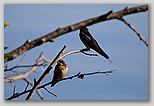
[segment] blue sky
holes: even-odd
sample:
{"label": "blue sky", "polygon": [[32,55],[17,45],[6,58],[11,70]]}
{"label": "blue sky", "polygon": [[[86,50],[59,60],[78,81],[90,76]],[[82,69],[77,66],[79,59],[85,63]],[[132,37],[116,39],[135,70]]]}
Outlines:
{"label": "blue sky", "polygon": [[[71,55],[64,58],[65,62],[68,64],[69,70],[67,76],[69,76],[79,72],[91,72],[99,70],[104,71],[112,69],[116,69],[116,72],[108,76],[106,75],[99,75],[87,76],[82,80],[76,78],[72,80],[68,80],[58,83],[54,88],[46,87],[58,96],[58,98],[54,97],[42,89],[41,91],[46,101],[47,100],[148,100],[148,48],[139,39],[135,33],[119,20],[112,20],[96,24],[88,27],[93,36],[98,42],[99,44],[110,57],[113,62],[112,64],[107,60],[101,56],[96,57],[92,57],[86,56],[82,53],[76,54]],[[10,47],[5,52],[11,51],[23,44],[27,39],[33,40],[53,31],[59,27],[64,27],[81,21],[89,18],[98,16],[104,14],[110,10],[117,11],[124,9],[127,5],[131,7],[142,5],[144,4],[110,4],[112,5],[104,4],[64,4],[59,5],[57,4],[51,4],[53,5],[45,4],[34,5],[4,4],[4,20],[11,24],[11,26],[4,29],[4,45]],[[84,46],[80,40],[78,34],[79,34],[79,30],[63,35],[55,39],[55,43],[46,43],[27,52],[8,63],[9,67],[14,66],[22,57],[25,54],[26,56],[22,64],[33,64],[42,51],[43,51],[46,57],[52,60],[57,54],[64,45],[68,46],[66,51],[84,48]],[[144,12],[142,13],[134,14],[123,17],[130,23],[148,40],[148,12]],[[27,84],[23,80],[19,80],[12,83],[4,83],[4,98],[8,97],[12,94],[12,90],[15,84],[17,87],[17,91],[21,92]],[[44,80],[42,84],[48,82],[52,79],[52,70],[49,74]],[[41,74],[34,73],[28,77],[31,81],[35,78],[39,78]],[[39,100],[38,96],[35,94],[31,100]],[[25,99],[26,95],[24,95],[17,99],[21,100]],[[26,69],[20,69],[17,71],[26,71]],[[91,51],[91,53],[96,53],[95,51]],[[7,75],[8,73],[3,74]]]}

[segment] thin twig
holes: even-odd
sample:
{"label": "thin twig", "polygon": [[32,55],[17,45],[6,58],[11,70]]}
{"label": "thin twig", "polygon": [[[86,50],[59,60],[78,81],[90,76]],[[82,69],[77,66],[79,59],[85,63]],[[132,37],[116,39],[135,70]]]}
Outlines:
{"label": "thin twig", "polygon": [[[45,99],[44,98],[40,91],[38,90],[36,90],[37,93],[41,100]],[[34,86],[35,82],[34,81],[34,85],[28,78],[24,78],[25,81],[32,86]],[[27,89],[28,88],[25,88],[25,92]],[[28,87],[28,86],[29,85],[25,86]]]}
{"label": "thin twig", "polygon": [[[35,66],[32,67],[27,71],[23,74],[16,73],[18,74],[12,77],[8,77],[11,75],[8,76],[5,76],[4,78],[4,82],[12,82],[20,79],[24,79],[25,78],[33,72],[34,72],[37,67],[38,66],[33,65]],[[37,64],[44,58],[43,53],[43,51],[38,58],[35,63],[35,64],[39,65]]]}
{"label": "thin twig", "polygon": [[4,72],[12,70],[16,68],[23,68],[27,67],[40,66],[44,66],[48,65],[43,63],[41,64],[35,63],[37,64],[30,65],[26,65],[14,66],[13,67],[8,69],[8,68],[4,70]]}
{"label": "thin twig", "polygon": [[76,49],[78,50],[74,50],[67,52],[60,57],[60,59],[66,57],[68,55],[78,53],[82,53],[86,55],[93,56],[99,56],[96,54],[89,54],[84,52],[87,51],[91,51],[88,49],[89,50],[85,49]]}
{"label": "thin twig", "polygon": [[[80,72],[72,76],[60,79],[60,81],[70,79],[77,77],[83,79],[83,76],[88,75],[101,74],[105,74],[109,75],[109,74],[114,72],[115,71],[117,70],[115,69],[107,71],[103,72],[99,71],[101,70],[93,72],[85,73]],[[81,76],[82,76],[82,77],[81,78]]]}
{"label": "thin twig", "polygon": [[16,66],[18,66],[23,60],[25,56],[25,54],[17,64]]}
{"label": "thin twig", "polygon": [[28,81],[24,91],[26,91],[29,85]]}
{"label": "thin twig", "polygon": [[45,87],[43,88],[49,93],[56,97],[57,97],[57,95],[51,92]]}
{"label": "thin twig", "polygon": [[136,33],[141,41],[143,41],[143,42],[148,48],[148,43],[145,38],[141,35],[137,29],[134,28],[136,27],[134,27],[123,18],[119,18],[119,20],[121,20],[123,22]]}

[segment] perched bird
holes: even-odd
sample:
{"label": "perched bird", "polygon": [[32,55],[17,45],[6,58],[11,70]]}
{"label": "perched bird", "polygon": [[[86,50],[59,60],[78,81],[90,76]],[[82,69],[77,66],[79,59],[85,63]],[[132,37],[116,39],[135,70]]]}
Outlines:
{"label": "perched bird", "polygon": [[60,60],[56,63],[58,64],[55,66],[54,75],[51,83],[51,87],[54,86],[58,81],[59,83],[60,78],[61,79],[67,74],[68,70],[67,64],[64,64],[66,63],[62,60]]}
{"label": "perched bird", "polygon": [[88,30],[85,26],[83,26],[80,28],[80,32],[79,35],[81,40],[86,47],[88,49],[92,49],[99,53],[99,54],[103,56],[107,59],[109,59],[109,57],[101,48],[98,44],[97,42],[92,36]]}

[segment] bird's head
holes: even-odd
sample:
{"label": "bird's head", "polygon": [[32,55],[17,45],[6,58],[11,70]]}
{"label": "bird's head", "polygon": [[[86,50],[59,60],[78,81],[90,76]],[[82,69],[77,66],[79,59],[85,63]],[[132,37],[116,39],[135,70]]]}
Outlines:
{"label": "bird's head", "polygon": [[63,60],[59,60],[57,63],[57,64],[62,65],[66,65],[64,61]]}
{"label": "bird's head", "polygon": [[83,26],[80,28],[80,32],[88,32],[88,28],[85,27],[87,26]]}

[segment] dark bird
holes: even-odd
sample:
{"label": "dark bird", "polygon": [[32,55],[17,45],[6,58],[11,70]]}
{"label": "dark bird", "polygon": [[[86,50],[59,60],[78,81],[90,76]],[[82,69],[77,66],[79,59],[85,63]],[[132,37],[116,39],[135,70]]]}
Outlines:
{"label": "dark bird", "polygon": [[99,54],[103,56],[107,59],[109,59],[109,57],[101,48],[98,44],[97,42],[92,36],[88,30],[85,26],[83,26],[80,28],[80,32],[79,35],[81,40],[86,47],[86,49],[92,49],[99,53]]}
{"label": "dark bird", "polygon": [[60,60],[56,63],[58,64],[55,66],[54,75],[51,83],[51,87],[54,86],[58,81],[59,83],[60,78],[61,79],[67,74],[68,70],[67,64],[62,60]]}

